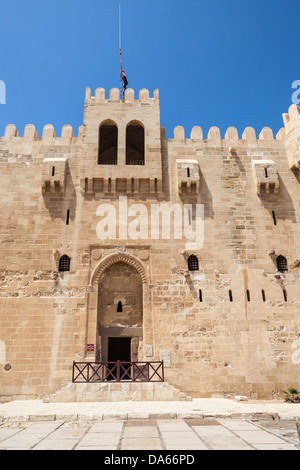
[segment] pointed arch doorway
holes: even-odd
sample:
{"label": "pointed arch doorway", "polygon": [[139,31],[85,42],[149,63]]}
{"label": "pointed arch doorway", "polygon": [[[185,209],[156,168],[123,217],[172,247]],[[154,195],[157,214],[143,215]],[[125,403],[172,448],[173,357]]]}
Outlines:
{"label": "pointed arch doorway", "polygon": [[98,294],[97,325],[97,347],[96,360],[103,362],[132,362],[137,361],[143,354],[143,280],[135,267],[120,260],[112,264],[105,269],[99,281]]}

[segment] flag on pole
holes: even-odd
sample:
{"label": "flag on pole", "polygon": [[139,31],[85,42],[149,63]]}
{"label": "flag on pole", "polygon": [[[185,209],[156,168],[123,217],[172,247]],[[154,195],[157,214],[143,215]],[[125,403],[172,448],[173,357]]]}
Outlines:
{"label": "flag on pole", "polygon": [[125,72],[126,71],[122,70],[122,77],[124,90],[126,90],[128,83]]}

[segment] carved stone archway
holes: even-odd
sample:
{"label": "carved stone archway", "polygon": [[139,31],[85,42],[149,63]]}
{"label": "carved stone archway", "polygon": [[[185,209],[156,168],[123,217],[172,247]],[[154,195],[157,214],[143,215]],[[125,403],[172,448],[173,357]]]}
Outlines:
{"label": "carved stone archway", "polygon": [[102,260],[99,263],[94,269],[91,276],[90,286],[94,286],[98,284],[105,270],[113,264],[120,262],[123,262],[135,268],[140,275],[144,284],[147,284],[147,276],[146,271],[142,263],[138,259],[131,255],[127,253],[118,252],[118,253],[111,254],[107,256]]}
{"label": "carved stone archway", "polygon": [[[148,275],[145,267],[139,259],[129,253],[121,252],[118,252],[108,255],[101,260],[92,271],[90,278],[87,311],[87,326],[86,343],[95,345],[94,350],[86,355],[86,360],[98,360],[96,347],[98,340],[97,332],[98,328],[98,313],[99,291],[99,285],[106,270],[115,264],[120,263],[124,263],[134,268],[140,276],[142,281],[143,287],[143,356],[138,358],[141,360],[146,359],[146,351],[153,350],[153,355],[149,360],[155,356],[154,349],[152,306]],[[147,354],[148,361],[150,356]]]}

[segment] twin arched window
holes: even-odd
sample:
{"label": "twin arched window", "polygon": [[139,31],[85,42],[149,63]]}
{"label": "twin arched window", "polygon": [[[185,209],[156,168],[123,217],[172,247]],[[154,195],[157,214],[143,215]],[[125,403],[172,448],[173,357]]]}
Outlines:
{"label": "twin arched window", "polygon": [[[118,126],[112,121],[105,121],[100,126],[99,131],[98,164],[101,165],[118,165]],[[126,128],[126,165],[145,165],[145,130],[142,124],[136,121],[132,121]]]}

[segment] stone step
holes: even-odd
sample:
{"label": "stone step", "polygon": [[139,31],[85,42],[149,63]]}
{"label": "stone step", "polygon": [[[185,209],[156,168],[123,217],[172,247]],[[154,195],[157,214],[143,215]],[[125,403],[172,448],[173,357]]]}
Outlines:
{"label": "stone step", "polygon": [[70,383],[55,393],[44,399],[45,402],[99,402],[138,401],[185,401],[192,399],[173,386],[166,382],[124,382],[118,383],[114,382],[104,383],[94,383],[90,383],[78,384]]}

